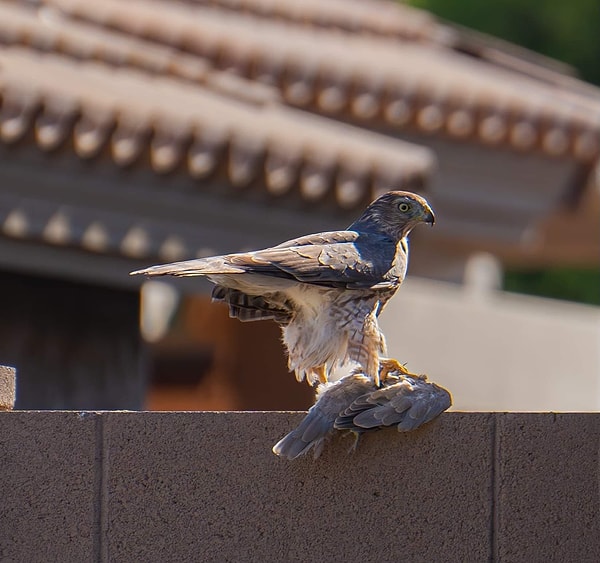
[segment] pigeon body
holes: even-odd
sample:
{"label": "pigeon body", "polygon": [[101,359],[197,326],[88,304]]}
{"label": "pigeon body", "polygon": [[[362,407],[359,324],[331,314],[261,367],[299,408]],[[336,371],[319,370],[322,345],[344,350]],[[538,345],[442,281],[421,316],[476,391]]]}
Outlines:
{"label": "pigeon body", "polygon": [[372,379],[361,374],[353,374],[345,377],[334,383],[322,384],[317,389],[317,400],[297,428],[288,434],[273,447],[273,452],[282,458],[294,459],[314,449],[314,458],[320,457],[326,440],[335,430],[348,430],[354,432],[358,438],[363,433],[383,428],[396,426],[399,431],[412,431],[429,422],[451,406],[451,395],[447,390],[427,380],[424,376],[388,375],[379,388]]}

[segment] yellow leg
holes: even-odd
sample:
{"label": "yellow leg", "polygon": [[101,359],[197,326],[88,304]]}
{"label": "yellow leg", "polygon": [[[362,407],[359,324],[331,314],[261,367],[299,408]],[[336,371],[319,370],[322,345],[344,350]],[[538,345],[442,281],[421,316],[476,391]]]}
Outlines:
{"label": "yellow leg", "polygon": [[320,383],[327,383],[328,379],[327,375],[326,364],[323,364],[315,368],[315,372],[317,375]]}

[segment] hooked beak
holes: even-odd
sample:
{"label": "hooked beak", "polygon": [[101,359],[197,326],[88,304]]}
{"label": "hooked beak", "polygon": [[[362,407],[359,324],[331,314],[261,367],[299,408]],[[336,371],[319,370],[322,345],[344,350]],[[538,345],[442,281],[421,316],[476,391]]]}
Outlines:
{"label": "hooked beak", "polygon": [[423,215],[423,220],[424,222],[430,224],[432,227],[435,223],[435,216],[432,210],[428,207],[425,211]]}

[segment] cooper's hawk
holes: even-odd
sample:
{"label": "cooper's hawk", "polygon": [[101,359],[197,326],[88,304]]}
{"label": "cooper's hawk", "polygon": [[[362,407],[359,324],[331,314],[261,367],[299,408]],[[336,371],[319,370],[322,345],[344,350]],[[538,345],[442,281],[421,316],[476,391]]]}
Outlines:
{"label": "cooper's hawk", "polygon": [[284,343],[288,351],[289,367],[301,382],[305,377],[310,384],[335,380],[353,371],[361,371],[379,385],[380,375],[401,367],[397,361],[382,358],[386,352],[384,337],[379,328],[377,319],[386,303],[394,294],[405,277],[408,259],[407,235],[418,223],[434,224],[434,214],[424,198],[409,192],[391,191],[377,198],[347,230],[307,235],[264,250],[198,259],[150,267],[131,274],[187,276],[205,276],[216,285],[212,294],[213,300],[228,303],[230,315],[244,321],[272,319],[281,325]]}
{"label": "cooper's hawk", "polygon": [[326,439],[335,429],[352,431],[356,436],[355,448],[362,433],[386,427],[396,426],[399,432],[413,430],[428,422],[450,407],[451,403],[451,396],[449,392],[436,384],[428,382],[425,376],[408,376],[397,372],[389,374],[378,388],[372,379],[360,374],[346,376],[334,383],[321,384],[317,389],[317,400],[298,427],[288,434],[273,447],[273,451],[276,455],[289,459],[294,459],[314,448],[314,458],[318,457],[322,451]]}

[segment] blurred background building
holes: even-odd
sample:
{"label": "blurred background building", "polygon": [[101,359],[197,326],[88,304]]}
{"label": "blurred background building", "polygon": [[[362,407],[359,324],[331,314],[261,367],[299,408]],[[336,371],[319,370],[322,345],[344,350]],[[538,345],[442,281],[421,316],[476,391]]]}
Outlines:
{"label": "blurred background building", "polygon": [[502,292],[516,282],[505,270],[575,268],[591,271],[593,304],[600,263],[600,196],[597,170],[600,151],[600,89],[576,78],[572,67],[505,42],[441,21],[430,12],[391,2],[370,0],[274,1],[43,0],[28,2],[1,0],[0,5],[0,294],[3,315],[0,362],[19,368],[19,408],[280,409],[306,408],[313,393],[287,373],[277,327],[271,323],[244,324],[228,319],[226,308],[210,304],[208,284],[196,280],[162,283],[129,278],[128,271],[151,264],[267,246],[298,235],[347,226],[382,190],[407,189],[425,194],[439,218],[434,229],[414,232],[409,279],[385,312],[382,320],[392,354],[452,390],[456,409],[583,410],[600,408],[600,308]]}

